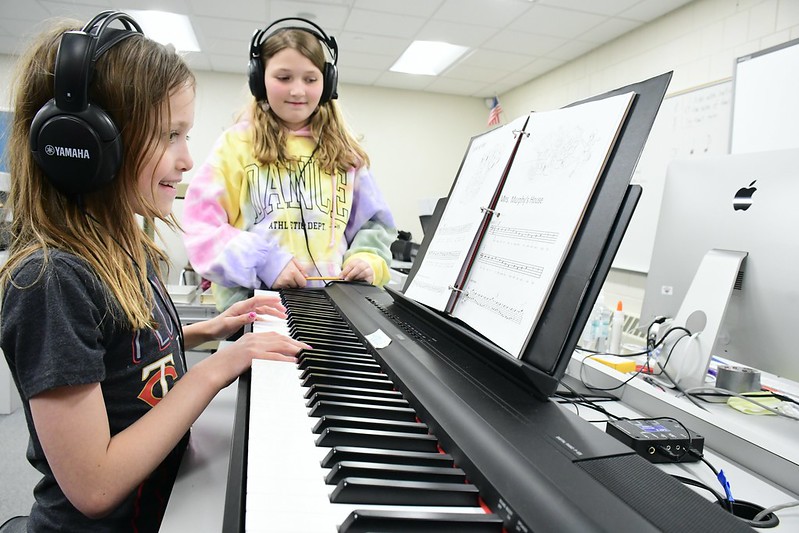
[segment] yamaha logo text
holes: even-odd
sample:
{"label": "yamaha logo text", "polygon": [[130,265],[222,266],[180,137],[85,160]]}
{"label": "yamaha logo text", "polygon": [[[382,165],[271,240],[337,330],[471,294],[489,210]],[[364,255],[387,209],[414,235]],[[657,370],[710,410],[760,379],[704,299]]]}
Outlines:
{"label": "yamaha logo text", "polygon": [[45,153],[49,156],[55,156],[79,159],[90,159],[90,154],[88,150],[79,148],[74,148],[48,145],[45,146]]}

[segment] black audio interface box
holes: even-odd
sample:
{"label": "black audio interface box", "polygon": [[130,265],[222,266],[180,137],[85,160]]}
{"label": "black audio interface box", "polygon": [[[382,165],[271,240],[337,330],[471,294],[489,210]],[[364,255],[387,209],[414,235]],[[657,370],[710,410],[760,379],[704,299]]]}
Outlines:
{"label": "black audio interface box", "polygon": [[672,418],[658,418],[656,419],[629,419],[609,420],[606,427],[606,432],[631,448],[637,453],[651,462],[656,463],[683,462],[694,462],[699,460],[698,456],[688,453],[688,446],[699,455],[703,453],[704,437],[690,430]]}

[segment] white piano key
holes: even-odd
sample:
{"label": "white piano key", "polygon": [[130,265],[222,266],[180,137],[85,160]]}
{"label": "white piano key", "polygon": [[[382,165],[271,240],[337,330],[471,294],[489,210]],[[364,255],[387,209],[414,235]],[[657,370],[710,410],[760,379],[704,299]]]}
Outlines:
{"label": "white piano key", "polygon": [[317,420],[308,416],[296,367],[290,363],[258,360],[253,362],[251,386],[245,527],[246,532],[315,533],[327,531],[334,532],[352,511],[358,509],[399,509],[411,511],[484,513],[481,507],[432,507],[335,504],[328,500],[334,487],[325,485],[324,478],[329,470],[321,467],[320,462],[329,450],[314,446],[315,435],[310,431]]}
{"label": "white piano key", "polygon": [[271,316],[272,315],[258,315],[258,319],[252,324],[252,332],[277,332],[289,336],[291,336],[286,320]]}
{"label": "white piano key", "polygon": [[[269,315],[265,315],[259,314],[257,320],[253,323],[252,330],[254,332],[276,332],[291,336],[288,330],[288,326],[286,320]],[[268,295],[272,295],[280,297],[279,291],[265,290],[259,289],[254,291],[255,296],[263,294]]]}

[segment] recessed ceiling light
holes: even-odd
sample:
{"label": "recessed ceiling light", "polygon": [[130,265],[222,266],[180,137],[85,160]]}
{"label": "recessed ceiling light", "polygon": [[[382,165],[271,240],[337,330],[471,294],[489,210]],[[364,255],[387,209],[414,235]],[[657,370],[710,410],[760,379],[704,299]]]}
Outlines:
{"label": "recessed ceiling light", "polygon": [[389,69],[393,71],[413,74],[432,75],[438,75],[466,53],[469,48],[444,42],[434,41],[414,41],[405,51],[395,64]]}
{"label": "recessed ceiling light", "polygon": [[191,24],[187,16],[168,12],[149,10],[124,10],[138,22],[147,37],[163,44],[172,44],[177,50],[186,52],[201,51]]}

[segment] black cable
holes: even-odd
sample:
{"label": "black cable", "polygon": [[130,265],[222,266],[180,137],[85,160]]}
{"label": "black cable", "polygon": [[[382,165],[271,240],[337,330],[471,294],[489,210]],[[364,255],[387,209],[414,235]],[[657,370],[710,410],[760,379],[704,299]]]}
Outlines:
{"label": "black cable", "polygon": [[[154,294],[159,298],[171,321],[178,341],[180,354],[180,359],[183,365],[184,372],[188,372],[187,362],[185,352],[185,343],[181,324],[179,318],[179,314],[163,283],[159,281],[158,286],[145,271],[145,276],[152,289]],[[78,196],[78,206],[85,216],[109,235],[109,236],[130,259],[135,269],[141,274],[142,270],[133,256],[121,242],[95,217],[85,209],[82,203],[82,197]]]}
{"label": "black cable", "polygon": [[562,381],[558,382],[573,394],[577,399],[568,401],[576,406],[581,405],[604,414],[609,419],[617,419],[618,417],[609,412],[601,406],[595,403],[593,400],[589,399],[583,394],[578,392]]}
{"label": "black cable", "polygon": [[691,395],[687,394],[683,388],[679,386],[673,378],[668,374],[663,366],[661,366],[661,373],[667,377],[672,384],[675,390],[676,390],[688,399],[694,405],[702,410],[707,411],[707,409],[697,402]]}
{"label": "black cable", "polygon": [[582,385],[588,389],[593,391],[608,392],[616,390],[621,388],[641,374],[642,370],[638,370],[631,376],[628,379],[613,387],[608,388],[596,387],[590,385],[586,383],[585,378],[583,372],[585,365],[585,360],[592,356],[588,356],[581,361],[579,373],[579,379]]}
{"label": "black cable", "polygon": [[725,491],[726,495],[725,501],[727,502],[726,508],[729,512],[733,512],[733,504],[734,500],[731,493],[729,485],[722,471],[717,469],[706,459],[702,453],[694,449],[689,445],[687,451],[687,453],[701,460],[712,471],[716,478],[722,485]]}
{"label": "black cable", "polygon": [[580,345],[576,346],[576,350],[597,355],[612,355],[620,357],[633,357],[647,354],[646,350],[638,352],[634,352],[626,354],[617,354],[605,351],[599,351],[578,346]]}
{"label": "black cable", "polygon": [[669,350],[665,360],[663,364],[658,363],[662,370],[664,369],[668,363],[676,347],[680,341],[691,336],[691,332],[685,328],[679,326],[674,328],[669,329],[663,339],[665,339],[668,334],[673,331],[682,331],[686,333],[686,334],[677,339],[672,345]]}
{"label": "black cable", "polygon": [[694,486],[705,490],[711,493],[715,497],[718,502],[724,509],[729,511],[729,503],[727,499],[712,488],[704,483],[700,481],[690,478],[674,474],[670,474],[670,476],[684,484]]}
{"label": "black cable", "polygon": [[[310,259],[315,269],[319,276],[324,276],[315,261],[315,259],[310,249],[309,240],[306,223],[304,216],[304,212],[302,204],[302,199],[298,193],[299,208],[301,217],[301,226],[304,236],[306,249]],[[304,174],[308,166],[313,160],[313,158],[319,148],[321,141],[321,135],[319,140],[316,144],[307,161],[302,166],[297,174],[296,183],[297,181],[297,189],[299,192],[299,182],[304,179]],[[331,228],[332,231],[335,228]]]}

